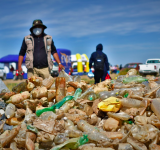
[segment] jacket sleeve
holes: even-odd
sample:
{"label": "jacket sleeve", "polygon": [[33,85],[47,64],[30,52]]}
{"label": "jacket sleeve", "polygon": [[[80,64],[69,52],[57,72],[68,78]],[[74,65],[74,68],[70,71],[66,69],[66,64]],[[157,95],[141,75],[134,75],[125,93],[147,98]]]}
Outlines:
{"label": "jacket sleeve", "polygon": [[27,48],[27,46],[25,42],[25,38],[24,37],[22,44],[19,54],[20,56],[24,56],[26,52]]}
{"label": "jacket sleeve", "polygon": [[93,53],[92,53],[90,58],[89,61],[89,67],[91,70],[92,64],[94,61]]}
{"label": "jacket sleeve", "polygon": [[52,54],[57,53],[56,47],[55,46],[53,41],[52,39],[51,48],[51,54],[54,55]]}
{"label": "jacket sleeve", "polygon": [[106,54],[104,54],[105,56],[104,57],[104,61],[107,72],[109,70],[109,66],[108,59]]}

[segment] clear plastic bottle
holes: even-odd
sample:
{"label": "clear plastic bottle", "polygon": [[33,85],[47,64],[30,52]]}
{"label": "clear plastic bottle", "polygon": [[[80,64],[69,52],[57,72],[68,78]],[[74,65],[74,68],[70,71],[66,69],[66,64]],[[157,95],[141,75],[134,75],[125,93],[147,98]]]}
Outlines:
{"label": "clear plastic bottle", "polygon": [[61,70],[58,77],[64,77],[66,81],[66,82],[73,81],[73,77],[68,74],[63,70]]}
{"label": "clear plastic bottle", "polygon": [[159,119],[160,119],[160,101],[158,100],[153,100],[151,104],[151,110],[156,114]]}
{"label": "clear plastic bottle", "polygon": [[127,114],[128,113],[123,112],[117,113],[109,112],[106,114],[110,117],[117,119],[126,120],[128,120],[132,117]]}
{"label": "clear plastic bottle", "polygon": [[66,82],[64,77],[57,77],[56,80],[56,100],[57,102],[61,100],[66,96],[65,89],[65,84]]}
{"label": "clear plastic bottle", "polygon": [[118,88],[117,90],[111,91],[103,91],[99,93],[100,97],[102,100],[106,99],[110,97],[115,97],[119,95],[118,91],[119,92]]}
{"label": "clear plastic bottle", "polygon": [[87,99],[91,101],[93,101],[98,98],[99,98],[99,94],[91,93],[90,96],[89,94]]}
{"label": "clear plastic bottle", "polygon": [[11,118],[14,117],[16,108],[14,104],[11,103],[7,105],[5,112],[5,114],[7,118]]}
{"label": "clear plastic bottle", "polygon": [[136,82],[141,83],[145,81],[147,81],[149,80],[140,76],[130,76],[132,77],[128,77],[123,79],[123,83],[126,84],[132,82]]}
{"label": "clear plastic bottle", "polygon": [[79,130],[80,129],[82,131],[87,133],[89,139],[97,142],[100,141],[108,142],[112,142],[113,141],[106,136],[99,131],[101,130],[96,127],[89,124],[84,120],[81,120],[77,122],[77,126]]}
{"label": "clear plastic bottle", "polygon": [[74,82],[80,82],[81,81],[81,77],[79,75],[74,77]]}
{"label": "clear plastic bottle", "polygon": [[76,100],[77,100],[80,95],[81,95],[82,91],[80,88],[77,88],[74,94],[73,99]]}
{"label": "clear plastic bottle", "polygon": [[94,93],[93,87],[88,88],[84,93],[82,93],[80,97],[77,98],[79,99],[83,99],[92,93]]}

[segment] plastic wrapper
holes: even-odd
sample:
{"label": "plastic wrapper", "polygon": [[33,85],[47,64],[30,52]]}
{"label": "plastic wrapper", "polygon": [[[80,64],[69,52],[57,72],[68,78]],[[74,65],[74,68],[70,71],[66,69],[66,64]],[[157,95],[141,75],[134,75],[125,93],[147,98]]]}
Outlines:
{"label": "plastic wrapper", "polygon": [[132,117],[124,112],[117,113],[109,112],[107,114],[108,116],[116,119],[127,120],[132,119],[130,118]]}
{"label": "plastic wrapper", "polygon": [[5,112],[5,114],[7,118],[11,118],[14,117],[16,108],[14,104],[11,103],[7,105]]}
{"label": "plastic wrapper", "polygon": [[110,131],[115,132],[119,126],[119,121],[113,118],[108,118],[104,123],[103,127],[106,131]]}
{"label": "plastic wrapper", "polygon": [[83,120],[81,120],[77,122],[77,127],[82,131],[86,133],[87,133],[89,139],[93,141],[101,143],[105,145],[111,144],[109,143],[113,141],[106,136],[100,132],[101,131],[97,129],[99,128],[96,128],[93,126],[89,124],[85,121]]}
{"label": "plastic wrapper", "polygon": [[55,146],[50,150],[58,150],[65,146],[65,148],[73,149],[77,149],[79,146],[84,144],[88,142],[88,140],[87,135],[83,135],[83,136],[77,138],[73,138],[66,141],[64,143],[57,146]]}
{"label": "plastic wrapper", "polygon": [[51,87],[54,82],[54,78],[52,76],[48,76],[50,77],[44,79],[42,82],[42,86],[46,87],[48,89]]}
{"label": "plastic wrapper", "polygon": [[11,130],[7,136],[2,138],[0,136],[0,145],[3,147],[10,143],[12,140],[13,139],[15,138],[19,131],[20,127],[21,126],[17,126],[17,127]]}
{"label": "plastic wrapper", "polygon": [[135,69],[131,69],[127,72],[126,77],[130,76],[137,75],[137,70]]}
{"label": "plastic wrapper", "polygon": [[64,77],[57,77],[56,80],[56,101],[58,102],[63,99],[66,95],[65,90],[65,82],[66,82]]}
{"label": "plastic wrapper", "polygon": [[12,91],[15,93],[19,93],[26,90],[27,86],[27,82],[22,82],[18,84],[12,88]]}
{"label": "plastic wrapper", "polygon": [[48,133],[43,131],[39,131],[37,135],[37,139],[35,140],[39,143],[43,142],[47,143],[45,142],[50,142],[54,140],[55,136],[56,135],[50,134]]}
{"label": "plastic wrapper", "polygon": [[147,94],[146,92],[144,96],[147,98],[156,98],[156,93],[157,91],[160,87],[160,86],[156,87],[155,87],[148,91],[147,90]]}
{"label": "plastic wrapper", "polygon": [[109,97],[109,98],[102,101],[98,104],[98,108],[103,111],[106,112],[110,111],[115,112],[119,111],[122,105],[121,106],[121,102],[118,98],[114,97]]}
{"label": "plastic wrapper", "polygon": [[136,116],[134,119],[136,124],[139,125],[144,125],[148,123],[148,118],[150,117],[140,116]]}
{"label": "plastic wrapper", "polygon": [[33,99],[39,98],[37,99],[39,99],[43,97],[47,97],[48,96],[47,92],[47,88],[45,87],[38,87],[34,89],[33,89],[31,93]]}
{"label": "plastic wrapper", "polygon": [[135,125],[131,130],[131,131],[133,138],[143,143],[149,142],[151,140],[155,138],[159,131],[159,130],[152,125],[148,124],[147,124],[143,126],[139,125]]}
{"label": "plastic wrapper", "polygon": [[73,77],[68,74],[63,70],[62,69],[59,73],[59,76],[57,77],[64,77],[66,82],[73,81]]}
{"label": "plastic wrapper", "polygon": [[17,104],[25,100],[26,99],[30,98],[30,93],[27,91],[23,92],[22,93],[11,96],[9,100],[5,102],[8,103]]}

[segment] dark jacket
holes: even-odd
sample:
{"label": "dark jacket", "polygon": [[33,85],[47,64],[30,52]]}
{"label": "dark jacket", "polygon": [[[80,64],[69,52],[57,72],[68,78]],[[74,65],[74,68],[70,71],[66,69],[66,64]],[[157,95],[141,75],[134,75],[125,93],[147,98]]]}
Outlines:
{"label": "dark jacket", "polygon": [[92,66],[92,63],[94,63],[96,59],[97,55],[98,52],[101,56],[103,53],[104,58],[104,61],[105,65],[103,65],[107,68],[105,68],[108,72],[109,68],[109,65],[107,55],[102,52],[103,48],[103,45],[102,44],[98,44],[96,47],[96,52],[93,52],[91,55],[89,62],[89,68],[93,67]]}
{"label": "dark jacket", "polygon": [[[43,68],[48,67],[48,63],[47,56],[44,43],[44,36],[47,35],[43,33],[41,37],[38,37],[33,34],[30,34],[33,36],[34,40],[34,45],[33,60],[34,60],[33,63],[33,67],[38,68]],[[26,52],[27,48],[27,46],[24,38],[21,48],[21,49],[19,53],[19,55],[24,56]],[[52,55],[57,52],[56,47],[55,48],[54,43],[52,39],[51,49],[51,53]]]}

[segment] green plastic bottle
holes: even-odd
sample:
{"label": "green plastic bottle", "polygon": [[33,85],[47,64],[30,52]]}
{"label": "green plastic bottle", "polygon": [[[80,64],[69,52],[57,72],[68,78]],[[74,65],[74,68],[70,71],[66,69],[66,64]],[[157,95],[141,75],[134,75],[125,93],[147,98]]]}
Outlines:
{"label": "green plastic bottle", "polygon": [[73,99],[76,100],[77,100],[77,98],[81,95],[82,91],[80,88],[77,88],[74,94]]}
{"label": "green plastic bottle", "polygon": [[59,109],[64,103],[73,99],[73,96],[67,96],[65,97],[60,101],[54,105],[50,107],[39,110],[36,111],[36,115],[39,117],[43,112],[51,111],[55,112],[55,109]]}
{"label": "green plastic bottle", "polygon": [[147,81],[149,80],[140,76],[136,76],[134,77],[128,77],[123,79],[123,83],[126,84],[132,82],[136,82],[141,83],[145,81]]}

